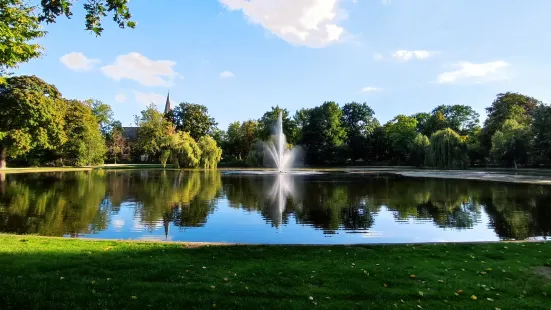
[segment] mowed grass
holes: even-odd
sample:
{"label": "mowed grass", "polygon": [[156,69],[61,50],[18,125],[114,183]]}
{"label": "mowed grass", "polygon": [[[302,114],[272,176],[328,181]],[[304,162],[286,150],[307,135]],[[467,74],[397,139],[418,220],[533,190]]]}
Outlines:
{"label": "mowed grass", "polygon": [[0,235],[0,309],[236,309],[421,309],[551,309],[551,243],[441,244],[431,245],[325,246],[197,246],[188,244],[104,241]]}

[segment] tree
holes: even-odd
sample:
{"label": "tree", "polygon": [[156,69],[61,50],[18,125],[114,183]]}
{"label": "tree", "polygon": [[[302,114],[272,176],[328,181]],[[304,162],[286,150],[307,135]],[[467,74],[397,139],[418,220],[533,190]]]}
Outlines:
{"label": "tree", "polygon": [[198,143],[201,150],[201,163],[204,169],[216,169],[217,165],[221,158],[222,153],[222,149],[216,145],[216,141],[212,137],[208,136],[204,136],[199,139]]}
{"label": "tree", "polygon": [[113,112],[110,106],[97,99],[89,99],[84,101],[90,108],[100,127],[102,134],[106,137],[108,136],[113,126],[114,119],[113,118]]}
{"label": "tree", "polygon": [[3,77],[9,69],[17,67],[18,64],[28,61],[33,58],[39,57],[42,49],[39,44],[32,41],[44,36],[46,32],[41,30],[39,19],[34,13],[35,7],[29,6],[22,0],[0,0],[0,85],[5,81]]}
{"label": "tree", "polygon": [[127,142],[126,137],[124,139],[122,126],[120,126],[120,122],[116,123],[115,122],[109,137],[109,141],[108,143],[110,152],[114,159],[114,162],[116,165],[118,156],[122,154],[126,148]]}
{"label": "tree", "polygon": [[496,131],[500,130],[504,124],[506,120],[512,119],[516,120],[519,124],[530,125],[534,113],[537,107],[541,102],[534,98],[517,93],[508,92],[499,94],[490,107],[486,108],[487,116],[481,136],[481,145],[489,154],[492,146],[491,140]]}
{"label": "tree", "polygon": [[440,130],[433,134],[430,139],[430,144],[427,149],[426,153],[425,166],[443,169],[466,169],[469,163],[467,154],[466,137],[462,137],[450,128],[445,128],[447,129]]}
{"label": "tree", "polygon": [[465,105],[441,105],[433,109],[432,113],[434,116],[437,112],[441,113],[446,122],[446,126],[443,128],[450,128],[456,132],[461,135],[469,135],[473,133],[475,129],[479,126],[479,119],[480,115],[469,106]]}
{"label": "tree", "polygon": [[514,119],[507,119],[500,130],[496,131],[492,138],[492,147],[491,151],[492,155],[496,161],[504,161],[509,165],[513,165],[516,170],[518,164],[523,164],[527,163],[532,140],[530,131],[528,126],[518,122]]}
{"label": "tree", "polygon": [[187,132],[196,140],[203,136],[207,135],[215,129],[217,124],[214,119],[208,115],[208,110],[206,106],[202,105],[184,102],[175,107],[167,116],[167,118],[171,119],[177,130]]}
{"label": "tree", "polygon": [[225,156],[238,160],[244,160],[247,155],[258,138],[259,123],[255,120],[249,120],[242,123],[236,122],[231,123],[228,127],[227,136],[227,146],[225,151],[228,153]]}
{"label": "tree", "polygon": [[65,123],[64,118],[65,106],[61,98],[61,94],[55,86],[48,84],[35,76],[19,76],[8,78],[5,84],[0,85],[0,168],[5,168],[7,157],[14,158],[25,154],[34,149],[42,149],[53,150],[64,144],[67,138],[64,128]]}
{"label": "tree", "polygon": [[414,146],[413,142],[417,134],[416,130],[417,124],[417,119],[403,115],[399,115],[385,124],[385,131],[390,143],[391,157],[399,163],[404,162],[408,163]]}
{"label": "tree", "polygon": [[324,102],[321,106],[315,107],[308,112],[308,118],[302,129],[302,140],[301,144],[306,148],[306,161],[312,164],[328,164],[338,162],[341,149],[346,139],[346,132],[342,125],[342,111],[337,103],[333,102]]}
{"label": "tree", "polygon": [[142,111],[140,116],[135,116],[136,125],[139,127],[137,133],[137,139],[136,144],[138,148],[145,154],[152,157],[157,155],[161,151],[162,139],[167,133],[171,125],[163,116],[163,114],[157,110],[155,105],[151,104],[146,110]]}
{"label": "tree", "polygon": [[[40,56],[42,47],[32,41],[44,36],[46,32],[41,30],[40,22],[53,23],[60,15],[64,15],[69,19],[72,15],[72,0],[40,0],[41,15],[35,15],[39,7],[29,5],[22,0],[0,0],[0,83],[4,80],[2,76],[11,68],[15,68],[19,64]],[[134,28],[136,23],[131,20],[131,15],[126,0],[87,0],[83,5],[86,12],[85,21],[86,30],[91,31],[99,36],[103,32],[102,20],[108,13],[112,13],[114,22],[121,28]]]}
{"label": "tree", "polygon": [[429,147],[430,143],[429,138],[421,133],[417,133],[417,135],[414,140],[413,143],[413,149],[411,159],[411,163],[418,166],[423,166],[425,159],[427,148]]}
{"label": "tree", "polygon": [[61,153],[62,159],[67,160],[72,165],[81,166],[102,164],[106,150],[105,141],[101,133],[99,125],[88,104],[75,100],[65,100],[67,105],[65,116],[65,131],[68,139],[61,149]]}
{"label": "tree", "polygon": [[282,114],[282,121],[283,133],[285,134],[287,142],[293,145],[297,143],[297,126],[294,120],[289,117],[289,112],[287,109],[283,109],[278,106],[272,107],[270,111],[264,113],[264,114],[258,122],[259,126],[258,135],[261,140],[264,141],[268,140],[273,133],[273,129],[277,121],[280,111]]}
{"label": "tree", "polygon": [[173,162],[176,167],[187,167],[191,168],[196,167],[199,165],[201,157],[201,149],[197,143],[187,132],[177,131],[174,136],[174,141],[173,145],[172,154]]}
{"label": "tree", "polygon": [[540,104],[534,112],[534,116],[532,126],[532,131],[534,138],[533,150],[534,158],[537,162],[547,164],[551,163],[551,106],[542,104]]}
{"label": "tree", "polygon": [[372,149],[371,148],[370,138],[374,131],[380,124],[374,116],[374,111],[366,103],[360,104],[355,102],[351,102],[344,105],[342,109],[342,125],[345,130],[347,135],[346,144],[349,158],[354,162],[360,159],[367,161],[371,158]]}
{"label": "tree", "polygon": [[[127,7],[128,0],[87,0],[83,6],[86,12],[85,21],[85,30],[94,32],[98,37],[103,32],[102,19],[104,17],[109,13],[113,13],[113,21],[121,28],[129,27],[130,28],[135,28],[136,24],[135,22],[131,21],[131,15],[128,6]],[[54,1],[46,0],[41,0],[42,10],[39,20],[48,23],[54,23],[57,17],[64,14],[67,18],[71,18],[72,14],[72,0],[58,0]]]}

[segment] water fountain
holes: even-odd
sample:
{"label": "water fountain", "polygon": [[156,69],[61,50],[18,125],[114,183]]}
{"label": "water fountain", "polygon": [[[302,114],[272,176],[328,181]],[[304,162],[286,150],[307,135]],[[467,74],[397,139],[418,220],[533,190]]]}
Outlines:
{"label": "water fountain", "polygon": [[265,164],[275,164],[278,172],[285,173],[289,171],[293,166],[300,152],[300,147],[295,147],[290,150],[287,147],[287,143],[285,135],[283,131],[283,116],[280,110],[277,121],[273,129],[274,134],[272,135],[271,140],[265,143]]}

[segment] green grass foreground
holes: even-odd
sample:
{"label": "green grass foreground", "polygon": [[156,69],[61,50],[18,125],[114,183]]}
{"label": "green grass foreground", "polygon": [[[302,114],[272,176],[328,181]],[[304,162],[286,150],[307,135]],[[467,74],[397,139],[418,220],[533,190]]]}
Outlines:
{"label": "green grass foreground", "polygon": [[0,309],[184,309],[197,308],[295,309],[310,308],[333,309],[448,309],[549,309],[551,302],[551,243],[515,243],[359,246],[198,246],[189,244],[103,241],[0,235]]}

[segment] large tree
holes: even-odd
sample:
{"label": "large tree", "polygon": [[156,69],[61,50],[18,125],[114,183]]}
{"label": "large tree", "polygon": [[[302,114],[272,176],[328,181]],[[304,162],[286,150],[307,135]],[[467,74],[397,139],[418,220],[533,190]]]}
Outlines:
{"label": "large tree", "polygon": [[[39,6],[34,6],[23,0],[0,0],[0,82],[4,81],[2,76],[10,69],[15,67],[19,64],[40,56],[42,49],[34,40],[47,34],[40,27],[40,22],[53,23],[60,15],[64,15],[69,19],[72,15],[73,0],[41,0]],[[85,29],[99,35],[103,32],[102,21],[103,17],[111,14],[115,23],[121,28],[134,28],[136,24],[131,19],[127,0],[85,0],[83,6],[86,12],[85,21]]]}
{"label": "large tree", "polygon": [[222,149],[216,145],[216,141],[212,137],[208,136],[204,136],[199,139],[198,144],[201,151],[201,163],[204,169],[216,169],[217,165],[221,158],[222,153]]}
{"label": "large tree", "polygon": [[537,107],[541,102],[534,98],[517,93],[508,92],[498,94],[496,98],[490,107],[486,108],[487,115],[481,135],[481,144],[488,154],[492,146],[491,140],[496,131],[500,130],[504,124],[506,120],[512,119],[523,125],[530,125],[534,113]]}
{"label": "large tree", "polygon": [[508,165],[512,166],[516,169],[519,164],[525,164],[528,162],[528,158],[530,151],[532,139],[530,129],[527,125],[520,123],[514,119],[507,119],[504,123],[501,129],[496,131],[492,137],[492,146],[491,153],[497,162],[502,162]]}
{"label": "large tree", "polygon": [[417,135],[416,129],[417,127],[417,121],[415,118],[403,115],[398,115],[392,120],[386,123],[384,127],[389,140],[392,160],[393,159],[399,163],[408,163],[414,147],[414,141]]}
{"label": "large tree", "polygon": [[372,146],[370,138],[375,130],[380,124],[374,116],[374,110],[365,103],[361,104],[356,102],[352,102],[344,105],[342,109],[342,123],[347,135],[346,142],[348,157],[354,162],[361,159],[368,162],[372,156]]}
{"label": "large tree", "polygon": [[308,119],[302,129],[302,139],[301,143],[306,149],[306,159],[309,164],[332,164],[340,161],[340,152],[345,141],[346,137],[346,132],[342,125],[342,111],[338,104],[334,102],[326,102],[319,106],[312,109],[308,112]]}
{"label": "large tree", "polygon": [[140,116],[135,116],[136,125],[139,127],[137,133],[137,147],[145,154],[151,157],[158,155],[161,150],[163,139],[167,134],[171,127],[171,124],[164,118],[162,113],[157,110],[155,105],[151,104],[146,110],[142,111]]}
{"label": "large tree", "polygon": [[441,112],[446,122],[447,128],[450,128],[456,132],[461,135],[468,135],[472,134],[479,125],[479,119],[480,115],[471,107],[466,105],[440,105],[433,110],[432,113],[434,116],[437,112]]}
{"label": "large tree", "polygon": [[209,116],[207,106],[184,102],[175,107],[169,114],[167,118],[171,120],[176,127],[176,130],[188,132],[190,136],[197,140],[201,137],[210,134],[215,129],[217,124],[213,118]]}
{"label": "large tree", "polygon": [[464,136],[462,137],[450,128],[437,131],[430,137],[430,145],[427,147],[425,161],[425,166],[443,169],[466,169],[469,163],[467,153],[467,147]]}
{"label": "large tree", "polygon": [[61,155],[65,165],[66,163],[77,166],[96,165],[103,164],[104,157],[106,151],[105,141],[96,118],[88,104],[75,100],[65,100],[67,107],[65,115],[65,131],[68,139],[61,149]]}
{"label": "large tree", "polygon": [[64,129],[65,122],[64,117],[65,105],[61,98],[61,94],[55,86],[48,84],[35,76],[19,76],[8,78],[5,84],[0,85],[0,168],[5,168],[7,156],[14,158],[25,154],[34,149],[41,149],[52,150],[64,144],[67,139]]}

